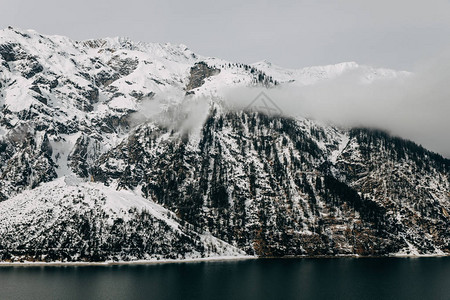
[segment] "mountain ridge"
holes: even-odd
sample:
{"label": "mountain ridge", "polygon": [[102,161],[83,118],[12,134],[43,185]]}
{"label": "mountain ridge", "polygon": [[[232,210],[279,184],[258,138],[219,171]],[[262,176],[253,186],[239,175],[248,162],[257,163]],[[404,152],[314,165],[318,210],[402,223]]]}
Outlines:
{"label": "mountain ridge", "polygon": [[[353,71],[364,85],[380,79],[390,80],[411,74],[347,63],[296,70],[283,69],[267,63],[243,64],[197,55],[183,45],[132,42],[125,38],[109,38],[77,42],[61,36],[45,36],[33,31],[6,29],[0,32],[0,211],[3,217],[0,223],[0,260],[77,261],[180,259],[220,256],[248,256],[387,255],[447,255],[450,251],[449,215],[450,207],[449,160],[408,141],[393,137],[383,132],[361,128],[341,128],[305,118],[263,113],[254,109],[236,109],[229,106],[223,88],[255,87],[259,90],[294,85],[312,85]],[[118,213],[115,208],[119,202],[126,208]],[[181,231],[172,230],[173,221]],[[36,227],[45,229],[38,236]],[[169,217],[161,219],[160,211]]]}

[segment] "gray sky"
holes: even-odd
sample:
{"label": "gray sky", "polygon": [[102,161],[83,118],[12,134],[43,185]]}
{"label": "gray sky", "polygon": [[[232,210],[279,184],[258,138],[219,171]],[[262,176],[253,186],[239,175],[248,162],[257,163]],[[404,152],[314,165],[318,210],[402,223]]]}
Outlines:
{"label": "gray sky", "polygon": [[145,0],[82,0],[74,1],[52,0],[0,0],[0,28],[10,25],[25,29],[34,29],[42,33],[66,35],[74,39],[83,39],[110,36],[126,36],[139,41],[183,43],[199,54],[218,57],[234,61],[250,63],[265,59],[284,67],[295,68],[348,61],[398,69],[412,70],[419,63],[450,47],[450,0],[380,0],[376,1],[342,0],[327,1],[319,0],[240,1],[236,0],[219,1],[193,0],[188,1],[178,0],[151,1]]}

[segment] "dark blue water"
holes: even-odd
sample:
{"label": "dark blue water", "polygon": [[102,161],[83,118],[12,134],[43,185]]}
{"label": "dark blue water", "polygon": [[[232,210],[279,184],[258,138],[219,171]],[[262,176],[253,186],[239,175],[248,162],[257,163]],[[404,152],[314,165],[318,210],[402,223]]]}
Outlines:
{"label": "dark blue water", "polygon": [[223,262],[210,262],[120,266],[44,267],[0,267],[0,299],[250,299],[423,299],[441,299],[450,300],[450,258],[422,258],[418,259],[398,258],[337,258],[333,259],[269,259]]}

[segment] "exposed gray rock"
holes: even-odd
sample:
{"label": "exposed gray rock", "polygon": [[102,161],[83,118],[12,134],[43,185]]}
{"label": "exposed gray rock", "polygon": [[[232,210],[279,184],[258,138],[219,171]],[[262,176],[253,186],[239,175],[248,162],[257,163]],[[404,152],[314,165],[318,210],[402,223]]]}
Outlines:
{"label": "exposed gray rock", "polygon": [[25,51],[21,48],[19,44],[13,43],[6,43],[8,44],[4,44],[0,45],[0,54],[4,60],[4,61],[9,62],[15,61],[18,60],[23,59],[27,56],[26,55]]}
{"label": "exposed gray rock", "polygon": [[8,135],[6,140],[2,140],[2,148],[7,150],[6,155],[2,155],[0,181],[0,199],[4,200],[22,191],[27,188],[34,188],[43,182],[47,182],[55,179],[57,175],[55,170],[56,166],[51,157],[52,153],[52,148],[49,142],[46,132],[36,132],[33,127],[26,125],[19,126]]}
{"label": "exposed gray rock", "polygon": [[130,58],[121,59],[120,56],[114,56],[107,64],[115,71],[119,73],[122,76],[126,76],[132,73],[136,68],[139,62],[139,60]]}
{"label": "exposed gray rock", "polygon": [[186,87],[186,89],[188,92],[203,85],[205,81],[206,78],[216,75],[220,73],[220,69],[214,68],[215,67],[210,67],[204,62],[197,62],[192,68],[191,66],[190,73],[189,82]]}

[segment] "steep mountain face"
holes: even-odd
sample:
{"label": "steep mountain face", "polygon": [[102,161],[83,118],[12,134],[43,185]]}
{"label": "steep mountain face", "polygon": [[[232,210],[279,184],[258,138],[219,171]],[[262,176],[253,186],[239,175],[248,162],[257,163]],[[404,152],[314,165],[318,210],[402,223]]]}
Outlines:
{"label": "steep mountain face", "polygon": [[10,28],[0,31],[0,202],[0,256],[2,260],[100,260],[175,259],[220,256],[255,255],[264,256],[309,255],[339,255],[448,254],[450,250],[450,206],[449,161],[410,142],[369,129],[342,129],[310,120],[230,108],[221,90],[225,87],[307,85],[355,71],[365,85],[380,78],[389,79],[409,75],[405,72],[377,69],[350,63],[296,70],[286,70],[264,62],[249,65],[198,56],[182,45],[135,43],[127,39],[115,38],[77,42],[60,36],[44,36],[32,31],[21,31]]}
{"label": "steep mountain face", "polygon": [[222,256],[243,256],[243,251],[215,238],[209,234],[200,234],[190,229],[188,224],[180,225],[181,221],[169,211],[129,191],[118,191],[99,185],[77,182],[72,178],[66,177],[42,185],[34,190],[28,191],[0,204],[0,260],[13,261],[20,259],[32,261],[113,261],[175,259],[181,259]]}
{"label": "steep mountain face", "polygon": [[151,124],[141,126],[119,145],[100,157],[94,170],[94,178],[107,184],[114,182],[120,187],[133,188],[140,187],[143,194],[177,213],[179,217],[252,255],[266,256],[358,254],[365,255],[381,255],[403,251],[415,251],[419,253],[440,253],[449,250],[448,193],[449,161],[414,144],[381,133],[363,129],[346,131],[323,127],[306,120],[295,120],[249,112],[219,112],[213,109],[203,127],[200,141],[193,141],[180,134]]}
{"label": "steep mountain face", "polygon": [[384,132],[355,129],[350,131],[350,139],[348,145],[337,159],[334,174],[365,197],[377,201],[383,208],[385,213],[389,218],[397,221],[399,231],[398,235],[405,239],[410,246],[422,253],[428,252],[435,247],[447,252],[449,248],[450,224],[448,216],[450,191],[449,178],[449,160],[445,159],[438,155],[431,153],[411,142],[391,137]]}
{"label": "steep mountain face", "polygon": [[2,171],[0,183],[0,200],[6,200],[9,195],[15,194],[27,188],[35,188],[39,183],[54,180],[57,176],[55,169],[56,165],[51,158],[52,154],[52,149],[46,131],[36,131],[35,128],[26,124],[22,124],[9,131],[7,139],[0,142],[2,154],[1,153],[2,162],[6,162],[2,167]]}
{"label": "steep mountain face", "polygon": [[[22,135],[29,131],[28,137],[35,139],[37,135],[45,137],[53,150],[51,163],[45,155],[49,151],[43,151],[42,155],[33,150],[33,160],[43,161],[38,165],[44,173],[63,175],[71,171],[68,166],[72,166],[77,174],[86,174],[86,163],[92,162],[98,155],[118,142],[131,128],[129,116],[143,106],[157,113],[166,107],[183,101],[185,92],[195,93],[210,76],[220,73],[219,64],[225,68],[225,63],[219,60],[199,58],[183,45],[133,43],[129,39],[115,38],[77,42],[61,36],[44,36],[32,31],[21,31],[9,28],[0,32],[0,121],[1,147],[5,149],[1,156],[2,189],[0,199],[6,199],[21,191],[24,186],[35,186],[40,183],[54,179],[53,175],[34,177],[32,169],[11,172],[6,166],[13,160],[20,160],[36,141],[23,142]],[[269,84],[269,79],[262,72],[248,66],[227,64],[227,68],[216,81],[222,84]],[[87,159],[77,159],[85,147],[97,149],[89,152]],[[210,67],[203,61],[208,59]],[[216,85],[207,91],[217,89]]]}
{"label": "steep mountain face", "polygon": [[186,87],[188,91],[188,93],[193,89],[200,87],[205,83],[205,79],[212,76],[216,75],[220,73],[220,69],[213,68],[208,66],[205,62],[201,62],[197,63],[191,68],[190,73],[190,78],[189,82]]}

